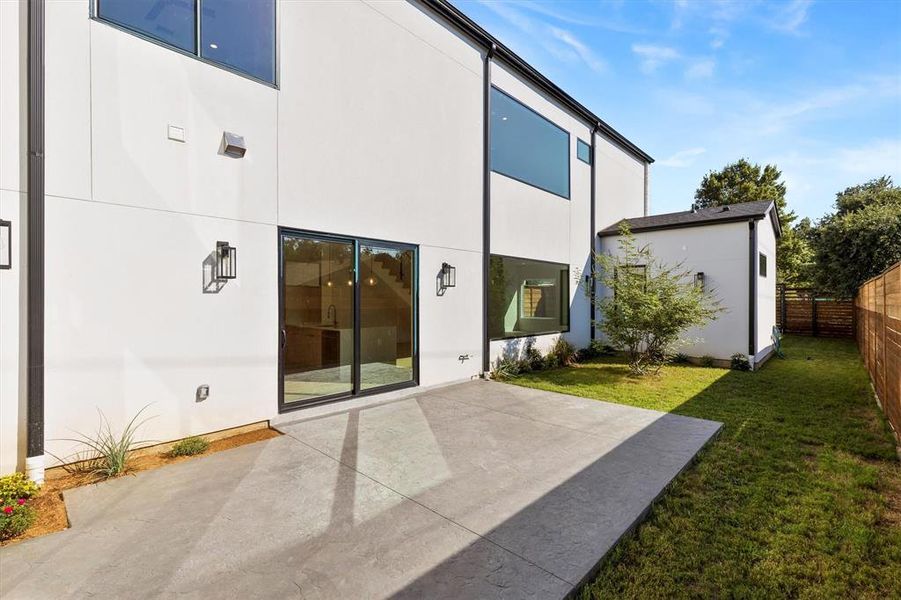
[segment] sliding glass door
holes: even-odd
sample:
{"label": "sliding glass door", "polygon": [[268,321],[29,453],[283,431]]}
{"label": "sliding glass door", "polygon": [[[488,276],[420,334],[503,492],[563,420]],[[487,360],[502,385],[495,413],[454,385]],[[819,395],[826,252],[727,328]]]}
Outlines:
{"label": "sliding glass door", "polygon": [[354,310],[354,243],[350,241],[324,240],[284,234],[282,238],[282,334],[283,402],[288,404],[347,394],[353,390]]}
{"label": "sliding glass door", "polygon": [[368,389],[388,385],[395,385],[413,380],[414,298],[414,250],[387,246],[360,245],[361,284],[360,289],[360,389]]}
{"label": "sliding glass door", "polygon": [[416,247],[391,243],[290,232],[281,233],[280,302],[281,306],[280,405],[282,409],[379,390],[415,384],[417,378],[416,353]]}

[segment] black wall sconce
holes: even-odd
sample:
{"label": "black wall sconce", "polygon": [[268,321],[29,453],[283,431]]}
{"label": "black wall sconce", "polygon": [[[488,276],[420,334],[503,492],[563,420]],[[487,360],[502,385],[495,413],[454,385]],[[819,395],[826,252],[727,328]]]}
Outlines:
{"label": "black wall sconce", "polygon": [[216,279],[222,281],[236,279],[236,248],[229,245],[229,242],[217,241],[216,250]]}
{"label": "black wall sconce", "polygon": [[443,288],[451,288],[456,286],[456,268],[448,263],[444,262],[441,269],[441,284]]}
{"label": "black wall sconce", "polygon": [[10,221],[0,220],[0,269],[11,269],[12,263],[12,242],[11,223]]}
{"label": "black wall sconce", "polygon": [[705,276],[704,272],[699,272],[695,274],[695,285],[702,290],[704,290],[705,280]]}

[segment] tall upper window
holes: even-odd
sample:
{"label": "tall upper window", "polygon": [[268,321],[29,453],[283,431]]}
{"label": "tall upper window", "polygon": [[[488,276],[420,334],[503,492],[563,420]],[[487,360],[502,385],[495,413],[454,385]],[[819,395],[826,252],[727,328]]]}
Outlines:
{"label": "tall upper window", "polygon": [[490,260],[489,305],[488,321],[490,339],[499,339],[569,331],[569,270],[567,265],[519,258],[491,255]]}
{"label": "tall upper window", "polygon": [[759,273],[760,277],[767,277],[767,257],[764,253],[760,252],[759,255]]}
{"label": "tall upper window", "polygon": [[496,88],[491,89],[491,170],[566,198],[570,198],[570,156],[568,132]]}
{"label": "tall upper window", "polygon": [[[276,83],[275,63],[275,0],[98,0],[97,11],[98,17],[244,74],[265,82]],[[199,19],[199,44],[197,37]]]}

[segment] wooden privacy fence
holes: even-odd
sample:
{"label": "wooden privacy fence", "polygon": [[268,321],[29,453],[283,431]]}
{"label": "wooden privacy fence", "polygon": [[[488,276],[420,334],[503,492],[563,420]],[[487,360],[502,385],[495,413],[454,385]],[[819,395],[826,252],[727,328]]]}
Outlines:
{"label": "wooden privacy fence", "polygon": [[873,383],[882,408],[897,434],[901,436],[901,261],[880,275],[869,280],[861,286],[855,300],[857,315],[857,343]]}
{"label": "wooden privacy fence", "polygon": [[776,323],[783,332],[828,337],[853,337],[855,332],[855,314],[853,300],[837,298],[830,294],[819,292],[809,288],[790,288],[781,285],[777,290],[776,311]]}

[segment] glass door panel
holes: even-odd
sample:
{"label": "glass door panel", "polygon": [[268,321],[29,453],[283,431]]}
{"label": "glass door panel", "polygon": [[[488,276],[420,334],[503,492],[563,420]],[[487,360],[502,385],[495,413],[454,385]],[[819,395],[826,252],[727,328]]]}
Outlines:
{"label": "glass door panel", "polygon": [[361,243],[359,258],[360,312],[360,361],[359,390],[411,382],[414,377],[413,363],[415,338],[414,319],[415,279],[414,249],[366,244]]}
{"label": "glass door panel", "polygon": [[354,279],[355,251],[353,242],[284,234],[282,240],[283,371],[283,403],[287,405],[308,402],[326,397],[350,394],[353,390],[354,365]]}

